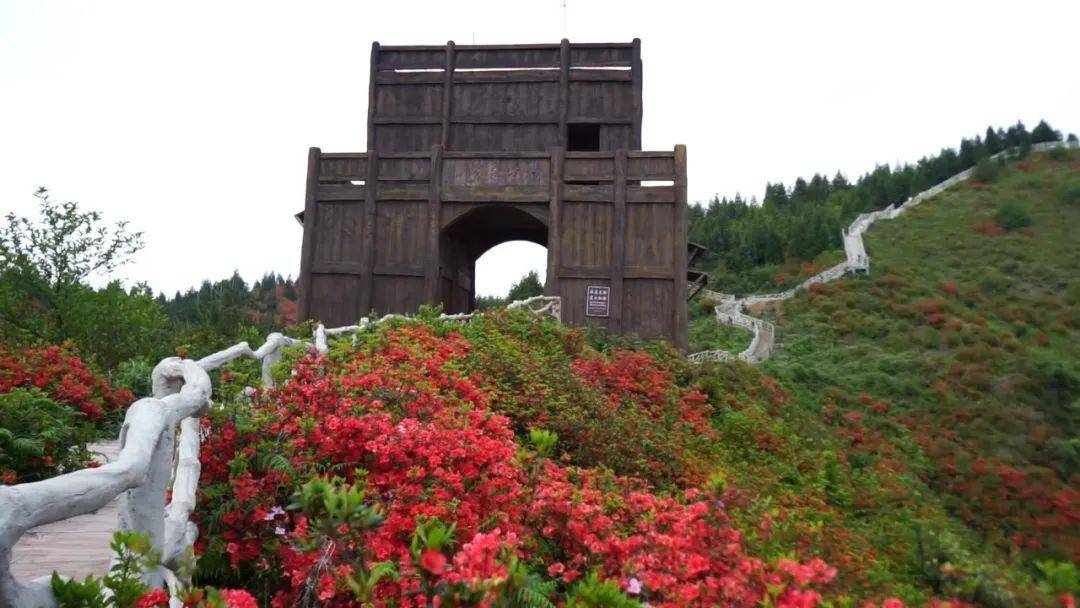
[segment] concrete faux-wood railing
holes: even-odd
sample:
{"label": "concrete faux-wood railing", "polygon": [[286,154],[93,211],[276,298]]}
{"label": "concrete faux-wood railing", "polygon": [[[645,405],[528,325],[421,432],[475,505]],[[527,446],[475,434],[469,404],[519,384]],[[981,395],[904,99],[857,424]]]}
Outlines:
{"label": "concrete faux-wood railing", "polygon": [[[746,296],[742,298],[705,289],[700,290],[703,296],[715,300],[714,314],[718,322],[747,329],[753,333],[753,339],[749,347],[736,355],[720,349],[703,351],[691,354],[688,358],[693,362],[741,360],[753,363],[761,362],[770,356],[775,346],[775,326],[767,321],[746,315],[742,311],[753,305],[787,300],[795,296],[798,291],[807,289],[814,284],[831,282],[851,272],[869,272],[870,262],[862,236],[877,220],[894,218],[949,188],[970,178],[975,168],[969,168],[909,198],[899,206],[893,204],[881,210],[858,215],[842,233],[845,255],[845,260],[809,278],[793,288],[779,293]],[[1080,146],[1076,143],[1056,141],[1033,144],[1033,151],[1047,151],[1057,148],[1075,148]],[[994,159],[1010,154],[1013,150],[1005,150],[990,157]]]}
{"label": "concrete faux-wood railing", "polygon": [[[317,325],[312,344],[273,332],[257,351],[244,342],[198,360],[166,358],[152,372],[152,397],[140,399],[128,408],[119,436],[120,450],[117,458],[99,467],[83,469],[38,482],[0,487],[0,607],[56,607],[49,575],[28,581],[17,580],[11,571],[12,550],[21,537],[33,528],[93,513],[119,499],[117,529],[147,532],[155,549],[161,551],[162,563],[156,570],[145,574],[145,581],[153,587],[168,586],[173,596],[171,606],[182,606],[174,596],[183,583],[177,572],[199,532],[190,517],[195,507],[200,468],[200,417],[209,409],[212,386],[208,373],[242,357],[261,361],[263,387],[274,387],[272,368],[282,357],[283,347],[305,345],[319,353],[328,353],[328,338],[352,334],[404,315],[388,315],[376,320],[364,318],[355,325],[330,329]],[[561,319],[560,298],[539,296],[510,303],[507,308],[531,311],[537,318]],[[444,321],[467,321],[474,314],[442,315]],[[108,552],[110,533],[102,533],[101,551]],[[171,500],[165,501],[171,488]]]}

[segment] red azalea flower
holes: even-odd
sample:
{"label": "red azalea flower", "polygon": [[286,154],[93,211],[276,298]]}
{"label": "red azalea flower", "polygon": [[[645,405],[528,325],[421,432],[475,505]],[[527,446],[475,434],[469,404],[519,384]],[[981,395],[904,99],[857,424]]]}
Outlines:
{"label": "red azalea flower", "polygon": [[256,601],[246,590],[236,590],[226,589],[220,592],[223,600],[225,600],[227,608],[259,608]]}
{"label": "red azalea flower", "polygon": [[424,550],[420,557],[419,563],[424,569],[433,574],[438,575],[444,571],[447,563],[447,558],[440,552],[434,549],[429,549]]}
{"label": "red azalea flower", "polygon": [[136,601],[135,608],[144,608],[167,607],[169,602],[169,597],[165,590],[161,588],[157,588],[144,595]]}

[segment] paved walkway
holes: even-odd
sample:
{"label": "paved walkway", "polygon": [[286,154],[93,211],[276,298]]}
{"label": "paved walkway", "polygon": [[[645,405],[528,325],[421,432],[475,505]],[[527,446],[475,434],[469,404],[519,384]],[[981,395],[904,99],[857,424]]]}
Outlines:
{"label": "paved walkway", "polygon": [[[23,535],[12,551],[11,572],[18,579],[33,579],[51,575],[54,570],[66,576],[81,580],[89,574],[104,575],[108,570],[112,553],[109,545],[117,523],[119,498],[117,498],[96,512],[33,528]],[[95,459],[103,463],[114,461],[119,455],[119,442],[115,440],[88,446],[95,455]]]}

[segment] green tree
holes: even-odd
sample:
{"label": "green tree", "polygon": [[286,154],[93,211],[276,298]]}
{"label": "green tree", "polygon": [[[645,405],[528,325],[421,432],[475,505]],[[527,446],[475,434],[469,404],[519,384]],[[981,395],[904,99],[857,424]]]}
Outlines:
{"label": "green tree", "polygon": [[1062,139],[1061,132],[1054,130],[1045,120],[1041,120],[1032,131],[1031,134],[1031,139],[1033,143],[1038,143],[1058,141]]}
{"label": "green tree", "polygon": [[45,188],[39,188],[35,195],[39,203],[37,217],[22,217],[10,212],[0,230],[0,338],[16,343],[55,343],[74,340],[84,354],[99,363],[111,366],[128,357],[145,353],[164,330],[165,319],[151,293],[143,285],[127,292],[117,281],[99,290],[89,287],[89,278],[106,276],[130,261],[143,246],[142,233],[129,231],[124,220],[107,225],[99,212],[82,210],[76,202],[56,203]]}
{"label": "green tree", "polygon": [[508,294],[507,299],[511,301],[521,300],[543,294],[544,289],[543,284],[540,282],[537,271],[530,271],[525,276],[512,286]]}

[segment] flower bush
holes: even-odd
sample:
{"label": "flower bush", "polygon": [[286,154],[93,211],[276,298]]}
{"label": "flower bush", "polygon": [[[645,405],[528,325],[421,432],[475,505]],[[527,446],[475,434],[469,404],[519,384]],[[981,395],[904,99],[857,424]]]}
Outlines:
{"label": "flower bush", "polygon": [[37,480],[70,471],[91,464],[85,445],[96,436],[95,426],[107,423],[134,399],[128,390],[113,390],[108,380],[95,375],[69,346],[24,347],[16,348],[0,343],[0,483],[11,484]]}
{"label": "flower bush", "polygon": [[[747,554],[740,532],[732,527],[717,487],[700,481],[702,470],[680,476],[680,463],[692,460],[684,442],[694,433],[709,435],[705,398],[675,386],[673,372],[651,355],[619,352],[603,355],[584,347],[575,336],[549,330],[536,347],[567,359],[534,386],[540,398],[513,391],[543,369],[508,364],[486,378],[476,365],[511,345],[517,332],[529,332],[527,315],[510,315],[463,329],[470,338],[439,324],[405,323],[359,338],[354,346],[336,345],[326,358],[305,357],[294,366],[289,384],[256,396],[253,403],[219,411],[206,423],[213,427],[202,453],[204,479],[200,500],[199,576],[219,586],[242,586],[272,605],[445,605],[649,605],[814,606],[836,571],[821,561],[766,560]],[[642,430],[619,426],[629,437],[605,436],[587,414],[594,408],[598,420],[614,420],[621,407]],[[619,446],[609,452],[571,443],[567,437]],[[576,390],[557,394],[555,386],[572,386]],[[563,403],[574,415],[559,413]]]}
{"label": "flower bush", "polygon": [[110,415],[123,410],[133,401],[133,394],[125,389],[113,389],[108,379],[98,376],[78,357],[73,348],[67,345],[16,348],[0,343],[0,393],[5,393],[19,387],[35,387],[43,391],[53,399],[66,404],[95,422],[102,422]]}
{"label": "flower bush", "polygon": [[715,438],[709,423],[710,408],[701,393],[678,384],[677,375],[686,361],[674,350],[653,347],[647,351],[614,348],[605,356],[585,345],[580,334],[550,323],[537,323],[526,316],[500,311],[482,317],[459,329],[470,347],[460,354],[462,370],[489,396],[490,408],[508,417],[517,436],[524,437],[530,428],[542,428],[559,434],[558,455],[573,465],[590,466],[602,465],[619,474],[640,477],[660,487],[699,483],[712,464],[711,447]]}

